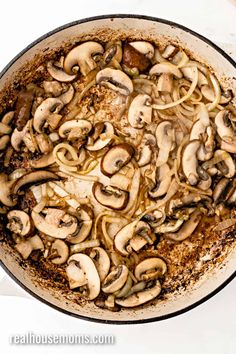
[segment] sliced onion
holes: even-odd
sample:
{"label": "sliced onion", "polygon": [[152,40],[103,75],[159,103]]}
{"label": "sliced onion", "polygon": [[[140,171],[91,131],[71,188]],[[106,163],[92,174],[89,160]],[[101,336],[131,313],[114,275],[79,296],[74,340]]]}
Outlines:
{"label": "sliced onion", "polygon": [[45,207],[47,204],[47,197],[44,196],[38,204],[34,206],[33,211],[37,213],[41,213],[41,212]]}
{"label": "sliced onion", "polygon": [[59,168],[61,172],[58,172],[58,175],[64,177],[68,177],[68,176],[83,180],[91,182],[94,182],[99,180],[99,177],[97,176],[88,175],[84,175],[82,174],[69,171],[68,171],[61,166]]}
{"label": "sliced onion", "polygon": [[221,91],[219,83],[215,76],[212,74],[209,75],[214,91],[215,95],[214,101],[211,103],[207,104],[208,111],[212,111],[220,102],[221,96]]}
{"label": "sliced onion", "polygon": [[97,238],[96,240],[90,240],[86,241],[70,246],[70,250],[71,254],[79,253],[79,252],[83,251],[88,248],[91,248],[100,246],[100,242]]}

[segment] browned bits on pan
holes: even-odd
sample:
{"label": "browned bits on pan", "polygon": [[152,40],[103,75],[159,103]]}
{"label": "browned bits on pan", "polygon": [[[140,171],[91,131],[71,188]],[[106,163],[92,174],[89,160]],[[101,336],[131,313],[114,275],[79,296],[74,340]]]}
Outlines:
{"label": "browned bits on pan", "polygon": [[123,50],[123,64],[130,68],[136,68],[141,72],[142,72],[146,71],[149,67],[151,63],[149,59],[143,54],[138,51],[130,45],[129,44],[125,44]]}
{"label": "browned bits on pan", "polygon": [[19,94],[17,99],[16,106],[16,112],[15,114],[16,118],[16,122],[15,122],[17,129],[21,131],[24,127],[30,117],[32,104],[33,102],[34,94],[32,90],[21,90]]}

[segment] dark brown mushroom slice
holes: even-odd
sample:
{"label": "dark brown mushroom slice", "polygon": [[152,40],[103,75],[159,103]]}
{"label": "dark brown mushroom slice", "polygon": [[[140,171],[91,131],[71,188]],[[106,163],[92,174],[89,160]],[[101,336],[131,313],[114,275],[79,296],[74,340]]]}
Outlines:
{"label": "dark brown mushroom slice", "polygon": [[59,178],[59,176],[54,173],[49,171],[42,170],[40,171],[36,171],[30,172],[24,175],[17,180],[16,181],[13,185],[12,188],[12,193],[15,194],[21,189],[33,184],[39,184],[52,180],[58,180]]}
{"label": "dark brown mushroom slice", "polygon": [[123,144],[116,145],[114,146],[110,149],[108,151],[103,157],[101,161],[101,172],[105,175],[109,177],[110,177],[116,173],[130,161],[133,156],[135,152],[134,148],[130,145],[127,143],[121,143]]}
{"label": "dark brown mushroom slice", "polygon": [[93,194],[98,203],[99,203],[104,206],[115,210],[121,210],[125,208],[128,202],[129,198],[129,192],[120,189],[116,187],[109,186],[105,186],[101,183],[99,182],[95,182],[92,189]]}
{"label": "dark brown mushroom slice", "polygon": [[15,122],[16,128],[20,131],[23,129],[30,117],[32,104],[34,98],[34,94],[33,90],[22,90],[18,95],[17,101],[16,103],[15,118]]}
{"label": "dark brown mushroom slice", "polygon": [[141,53],[128,43],[124,45],[123,52],[123,64],[130,68],[137,68],[140,72],[144,72],[145,71],[150,67],[151,63],[150,59],[145,56],[145,55]]}

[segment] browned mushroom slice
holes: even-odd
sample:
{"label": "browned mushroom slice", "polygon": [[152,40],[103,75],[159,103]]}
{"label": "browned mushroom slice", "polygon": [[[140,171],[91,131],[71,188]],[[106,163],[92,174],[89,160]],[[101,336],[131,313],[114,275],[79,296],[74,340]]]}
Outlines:
{"label": "browned mushroom slice", "polygon": [[7,215],[8,220],[7,228],[13,232],[22,236],[26,236],[32,231],[33,227],[31,220],[28,214],[23,211],[19,210],[11,210]]}
{"label": "browned mushroom slice", "polygon": [[0,193],[0,202],[9,207],[15,206],[14,205],[16,204],[17,200],[13,200],[11,196],[12,193],[11,192],[12,186],[14,185],[15,181],[9,181],[7,175],[3,173],[0,173],[0,186],[1,184]]}
{"label": "browned mushroom slice", "polygon": [[20,242],[16,244],[15,248],[21,255],[23,259],[27,259],[34,250],[39,250],[43,251],[44,249],[44,245],[41,239],[38,235],[36,235],[26,240]]}
{"label": "browned mushroom slice", "polygon": [[200,210],[196,209],[191,215],[189,219],[190,220],[187,220],[179,230],[178,232],[174,233],[165,233],[164,236],[174,241],[182,241],[189,237],[194,231],[198,225],[202,217],[202,214]]}
{"label": "browned mushroom slice", "polygon": [[[102,149],[108,145],[113,141],[112,137],[114,133],[114,129],[113,125],[109,122],[105,122],[101,124],[100,123],[96,123],[94,128],[94,133],[90,138],[86,146],[86,149],[90,151],[98,151]],[[107,135],[107,138],[101,138],[100,135],[102,134]]]}
{"label": "browned mushroom slice", "polygon": [[54,173],[49,171],[41,170],[42,171],[38,171],[30,172],[26,174],[21,177],[16,181],[15,182],[12,187],[12,192],[13,194],[17,194],[17,193],[20,189],[24,188],[28,185],[35,184],[41,184],[47,181],[53,180],[57,180],[60,178]]}
{"label": "browned mushroom slice", "polygon": [[65,72],[62,68],[56,67],[56,65],[51,61],[50,60],[47,64],[47,69],[50,75],[56,80],[60,82],[69,82],[73,81],[76,77],[76,75],[70,75]]}
{"label": "browned mushroom slice", "polygon": [[76,217],[78,222],[78,232],[71,236],[71,234],[66,240],[72,244],[76,244],[82,242],[87,238],[90,233],[92,227],[93,221],[92,222],[93,216],[93,211],[88,206],[84,205],[85,206],[81,206],[77,213]]}
{"label": "browned mushroom slice", "polygon": [[126,143],[123,143],[112,147],[103,157],[101,161],[101,170],[103,174],[109,177],[110,177],[117,172],[124,166],[129,162],[134,154],[134,148],[130,145]]}
{"label": "browned mushroom slice", "polygon": [[105,279],[102,287],[103,292],[108,293],[113,293],[121,289],[124,285],[128,277],[129,273],[127,266],[123,265],[118,265],[115,269],[111,271]]}
{"label": "browned mushroom slice", "polygon": [[139,51],[133,46],[129,44],[125,44],[124,46],[123,53],[123,63],[130,68],[136,68],[141,72],[145,71],[146,70],[150,67],[151,63],[150,59]]}
{"label": "browned mushroom slice", "polygon": [[37,159],[31,160],[30,159],[30,163],[31,167],[36,168],[34,169],[44,168],[51,165],[55,163],[55,159],[52,152],[51,153],[44,155]]}
{"label": "browned mushroom slice", "polygon": [[168,165],[166,163],[156,169],[156,184],[148,193],[151,198],[158,198],[162,196],[167,193],[168,190],[171,183],[170,169]]}
{"label": "browned mushroom slice", "polygon": [[135,274],[136,279],[140,281],[142,280],[147,281],[155,279],[157,279],[165,274],[167,270],[167,268],[166,264],[162,259],[152,257],[154,258],[148,258],[142,261],[136,266],[134,276]]}
{"label": "browned mushroom slice", "polygon": [[60,265],[66,262],[69,256],[69,248],[68,246],[63,240],[57,239],[52,244],[48,258],[49,260],[50,258],[51,262],[57,265]]}
{"label": "browned mushroom slice", "polygon": [[16,104],[16,113],[15,111],[16,127],[19,132],[23,129],[30,117],[30,114],[33,101],[34,95],[33,91],[29,90],[22,90],[18,95],[17,101]]}
{"label": "browned mushroom slice", "polygon": [[116,210],[121,210],[125,208],[128,202],[129,197],[129,193],[116,187],[109,186],[105,186],[101,183],[99,182],[95,182],[92,189],[93,194],[96,200],[102,205],[109,208]]}
{"label": "browned mushroom slice", "polygon": [[185,176],[190,184],[191,185],[195,185],[198,183],[199,179],[199,175],[197,170],[198,166],[197,153],[201,145],[200,141],[198,140],[191,140],[185,147],[183,152],[182,161],[182,168]]}
{"label": "browned mushroom slice", "polygon": [[126,96],[130,95],[133,91],[133,84],[131,80],[128,75],[126,75],[123,71],[115,69],[110,68],[106,68],[100,71],[99,71],[97,75],[96,76],[96,82],[101,85],[103,85],[121,94]]}

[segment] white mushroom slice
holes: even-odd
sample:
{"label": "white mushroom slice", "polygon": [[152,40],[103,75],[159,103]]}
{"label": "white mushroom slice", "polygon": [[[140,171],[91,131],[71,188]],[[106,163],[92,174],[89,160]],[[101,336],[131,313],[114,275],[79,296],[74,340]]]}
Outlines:
{"label": "white mushroom slice", "polygon": [[68,262],[69,266],[71,262],[75,262],[76,267],[78,268],[77,272],[80,274],[81,280],[81,285],[78,286],[86,285],[87,289],[87,296],[89,300],[93,300],[94,299],[99,295],[100,291],[100,280],[98,272],[93,262],[90,257],[84,254],[80,253],[72,255],[69,259]]}
{"label": "white mushroom slice", "polygon": [[[201,87],[201,92],[202,94],[208,101],[213,102],[215,98],[215,94],[213,89],[207,84]],[[225,104],[229,103],[232,98],[232,94],[230,90],[229,89],[226,93],[221,95],[219,104]]]}
{"label": "white mushroom slice", "polygon": [[65,72],[62,68],[56,67],[52,61],[49,61],[47,64],[47,69],[50,75],[56,80],[60,82],[69,82],[73,81],[76,77],[76,75],[70,75]]}
{"label": "white mushroom slice", "polygon": [[116,187],[110,186],[105,186],[101,183],[96,181],[93,185],[92,191],[95,199],[102,205],[109,208],[116,210],[121,210],[125,208],[128,202],[129,198],[129,193]]}
{"label": "white mushroom slice", "polygon": [[116,173],[123,167],[129,163],[134,154],[134,149],[130,144],[126,143],[122,143],[114,146],[108,150],[108,152],[104,155],[103,156],[101,162],[101,172],[105,175],[109,177],[110,177]]}
{"label": "white mushroom slice", "polygon": [[221,172],[226,178],[230,178],[234,177],[236,170],[235,163],[231,155],[227,152],[219,149],[220,150],[216,150],[214,154],[214,158],[216,158],[216,159],[224,154],[224,160],[216,164],[217,167]]}
{"label": "white mushroom slice", "polygon": [[113,125],[109,122],[104,122],[104,128],[101,134],[107,136],[107,138],[99,138],[91,145],[87,144],[86,147],[87,150],[92,151],[97,151],[102,149],[111,143],[114,133],[114,129]]}
{"label": "white mushroom slice", "polygon": [[175,77],[179,79],[182,78],[183,75],[181,71],[173,64],[169,62],[163,62],[161,63],[156,64],[150,69],[149,74],[152,75],[159,75],[165,73],[174,75]]}
{"label": "white mushroom slice", "polygon": [[[189,80],[189,81],[193,81],[194,77],[193,70],[192,72],[192,67],[191,67],[185,66],[187,67],[181,67],[181,70],[185,78]],[[208,85],[208,81],[204,74],[199,70],[198,73],[198,86],[200,87],[204,85]]]}
{"label": "white mushroom slice", "polygon": [[7,135],[3,135],[5,136],[0,137],[0,149],[1,151],[6,149],[7,146],[10,140],[10,137]]}
{"label": "white mushroom slice", "polygon": [[79,119],[81,120],[71,120],[66,122],[61,125],[58,132],[59,132],[60,137],[64,138],[68,138],[68,140],[70,140],[69,137],[70,133],[75,129],[77,129],[77,134],[79,130],[79,134],[82,137],[87,136],[87,134],[91,131],[92,127],[92,125],[90,121],[83,119]]}
{"label": "white mushroom slice", "polygon": [[64,264],[67,260],[69,256],[69,249],[66,243],[63,241],[59,239],[56,239],[52,244],[48,258],[50,259],[53,264],[59,265]]}
{"label": "white mushroom slice", "polygon": [[146,56],[147,58],[152,59],[154,55],[154,48],[152,44],[148,42],[144,41],[137,41],[133,42],[129,42],[130,45],[138,51]]}
{"label": "white mushroom slice", "polygon": [[167,121],[162,121],[164,122],[159,123],[156,129],[156,138],[159,149],[157,161],[157,166],[160,166],[168,161],[169,155],[169,154],[175,147],[175,132],[173,127],[172,126],[171,122]]}
{"label": "white mushroom slice", "polygon": [[[150,227],[147,223],[142,221],[134,220],[134,221],[126,225],[119,230],[115,236],[114,241],[114,245],[115,247],[122,255],[127,256],[134,250],[138,250],[142,248],[147,242],[151,244],[153,243],[152,237],[151,236],[151,232],[152,232]],[[140,239],[141,236],[142,238],[145,242],[143,242]],[[138,236],[140,237],[135,237]]]}
{"label": "white mushroom slice", "polygon": [[231,124],[230,117],[229,119],[230,112],[226,110],[222,110],[216,115],[215,119],[215,123],[217,130],[217,132],[221,139],[225,141],[230,144],[231,143],[235,143],[236,141],[236,132],[233,128]]}
{"label": "white mushroom slice", "polygon": [[151,198],[158,198],[162,196],[167,193],[168,190],[171,182],[170,169],[168,165],[168,164],[165,163],[156,169],[156,184],[148,193]]}
{"label": "white mushroom slice", "polygon": [[63,66],[66,73],[70,75],[77,73],[80,69],[81,75],[86,76],[90,71],[94,70],[97,66],[97,64],[93,58],[96,54],[102,54],[104,51],[102,45],[96,42],[91,41],[87,41],[87,42],[81,44],[77,46],[70,51],[65,58]]}
{"label": "white mushroom slice", "polygon": [[172,56],[177,50],[178,49],[174,46],[170,44],[168,45],[167,45],[162,53],[162,57],[166,59]]}
{"label": "white mushroom slice", "polygon": [[183,152],[182,161],[182,167],[184,174],[190,185],[195,185],[197,184],[199,180],[199,176],[197,170],[198,165],[197,154],[201,144],[199,140],[191,140],[185,147]]}
{"label": "white mushroom slice", "polygon": [[125,175],[121,173],[115,173],[110,179],[110,184],[113,186],[123,190],[128,191],[130,184],[131,183],[130,178]]}
{"label": "white mushroom slice", "polygon": [[16,127],[14,130],[11,136],[11,144],[15,151],[20,151],[21,144],[23,141],[23,139],[28,132],[29,132],[30,122],[31,121],[28,121],[23,129],[20,132]]}
{"label": "white mushroom slice", "polygon": [[7,125],[2,122],[0,122],[0,135],[4,135],[7,134],[7,135],[11,133],[12,129],[11,127]]}
{"label": "white mushroom slice", "polygon": [[63,104],[63,105],[67,105],[70,101],[71,102],[74,96],[74,92],[75,92],[73,85],[69,84],[69,87],[66,92],[65,92],[58,97],[58,99],[60,99]]}
{"label": "white mushroom slice", "polygon": [[8,220],[7,228],[13,232],[22,236],[25,236],[29,234],[32,230],[32,224],[29,215],[23,211],[19,210],[11,210],[7,215]]}
{"label": "white mushroom slice", "polygon": [[35,171],[27,173],[22,176],[17,180],[16,180],[12,186],[12,192],[13,194],[17,194],[19,190],[24,188],[26,185],[33,184],[41,184],[47,181],[52,180],[58,180],[59,178],[55,173],[48,171],[41,170],[39,171]]}
{"label": "white mushroom slice", "polygon": [[89,235],[92,228],[92,226],[93,222],[91,217],[93,213],[91,209],[85,205],[81,206],[76,215],[76,216],[78,223],[77,233],[73,234],[75,235],[70,235],[66,240],[72,244],[76,244],[84,241]]}
{"label": "white mushroom slice", "polygon": [[141,152],[138,161],[137,160],[139,167],[141,167],[146,166],[151,160],[153,152],[154,147],[155,149],[156,144],[156,140],[155,136],[149,133],[145,133],[147,134],[144,134],[141,146]]}
{"label": "white mushroom slice", "polygon": [[165,274],[167,270],[167,268],[166,264],[162,259],[158,258],[147,258],[141,262],[136,266],[134,274],[137,280],[141,281],[142,280],[147,281],[151,280],[156,279]]}
{"label": "white mushroom slice", "polygon": [[3,173],[0,173],[0,186],[1,184],[0,193],[0,201],[6,206],[11,207],[15,205],[17,201],[12,199],[11,197],[12,191],[11,192],[12,186],[15,182],[15,180],[9,181],[7,175]]}
{"label": "white mushroom slice", "polygon": [[33,220],[35,227],[40,231],[44,233],[49,236],[60,239],[65,239],[70,236],[77,232],[78,224],[77,219],[74,217],[70,215],[66,214],[67,218],[64,222],[65,217],[62,219],[62,223],[61,224],[57,226],[46,222],[44,217],[34,211],[32,211],[31,216]]}
{"label": "white mushroom slice", "polygon": [[149,124],[152,120],[152,115],[151,98],[149,95],[145,94],[138,94],[133,100],[130,105],[128,113],[128,120],[130,124],[132,127],[140,129],[144,127],[145,123]]}
{"label": "white mushroom slice", "polygon": [[48,98],[42,102],[38,107],[35,112],[33,120],[33,126],[35,130],[39,133],[41,133],[44,126],[49,117],[54,118],[55,115],[59,116],[58,115],[63,106],[63,104],[61,100],[57,98]]}
{"label": "white mushroom slice", "polygon": [[174,241],[182,241],[189,237],[194,232],[200,221],[202,217],[202,215],[201,213],[197,208],[191,215],[190,217],[183,225],[179,230],[178,232],[174,233],[165,233],[164,236]]}
{"label": "white mushroom slice", "polygon": [[97,269],[101,282],[104,280],[109,272],[110,266],[110,259],[107,253],[103,248],[99,247],[94,247],[90,253],[89,255],[93,260]]}
{"label": "white mushroom slice", "polygon": [[22,241],[16,244],[15,248],[21,255],[23,259],[27,259],[34,250],[39,250],[43,251],[44,249],[44,245],[41,239],[38,235],[36,235],[30,238],[25,241]]}
{"label": "white mushroom slice", "polygon": [[39,150],[44,154],[49,154],[53,149],[53,145],[51,141],[45,133],[41,133],[37,135],[36,134],[35,139],[36,140]]}
{"label": "white mushroom slice", "polygon": [[100,84],[105,86],[121,94],[126,96],[130,95],[133,91],[133,84],[131,80],[127,74],[120,70],[110,68],[106,68],[100,71],[99,71],[97,75],[96,76],[96,80],[97,84]]}
{"label": "white mushroom slice", "polygon": [[79,266],[76,261],[70,261],[69,265],[66,268],[66,273],[68,278],[70,289],[75,289],[79,287],[84,286],[87,284],[87,280],[84,272]]}
{"label": "white mushroom slice", "polygon": [[135,307],[145,303],[155,298],[160,294],[161,290],[161,286],[159,281],[157,280],[155,283],[155,285],[151,287],[147,287],[147,288],[141,291],[135,293],[125,298],[121,299],[117,299],[115,300],[116,304],[117,304],[124,307]]}
{"label": "white mushroom slice", "polygon": [[49,166],[55,163],[55,156],[54,158],[52,151],[51,153],[44,155],[43,156],[39,158],[34,160],[30,160],[30,166],[36,169],[44,168]]}
{"label": "white mushroom slice", "polygon": [[124,285],[127,280],[129,273],[129,272],[128,268],[124,265],[118,265],[115,269],[111,271],[105,279],[103,283],[102,290],[105,293],[113,293],[121,289]]}

